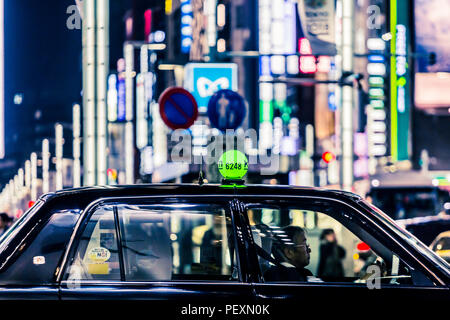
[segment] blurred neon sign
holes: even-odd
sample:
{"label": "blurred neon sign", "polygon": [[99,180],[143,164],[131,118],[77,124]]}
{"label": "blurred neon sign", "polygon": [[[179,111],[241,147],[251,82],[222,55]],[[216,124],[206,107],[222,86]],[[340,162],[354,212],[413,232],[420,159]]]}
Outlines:
{"label": "blurred neon sign", "polygon": [[398,24],[396,28],[396,54],[397,52],[396,60],[396,72],[398,79],[396,82],[397,88],[397,109],[400,113],[404,113],[406,109],[406,94],[405,90],[406,82],[406,78],[404,77],[407,71],[406,48],[406,26]]}
{"label": "blurred neon sign", "polygon": [[180,8],[181,8],[181,51],[186,54],[190,52],[190,50],[193,40],[193,30],[192,26],[193,18],[193,13],[192,9],[191,0],[182,0]]}
{"label": "blurred neon sign", "polygon": [[[305,56],[301,56],[299,60],[300,60],[299,67],[300,72],[305,74],[310,73],[315,73],[317,70],[316,62],[316,58],[315,57],[311,55],[312,51],[310,43],[308,39],[306,38],[300,38],[299,41],[299,53],[302,55],[307,55]],[[312,56],[307,56],[310,55]]]}

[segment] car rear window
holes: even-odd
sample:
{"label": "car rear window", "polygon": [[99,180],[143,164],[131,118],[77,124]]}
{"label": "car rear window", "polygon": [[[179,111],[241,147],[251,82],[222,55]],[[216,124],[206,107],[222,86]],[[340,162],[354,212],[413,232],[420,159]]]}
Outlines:
{"label": "car rear window", "polygon": [[231,219],[225,209],[225,205],[176,203],[178,204],[151,204],[133,205],[121,204],[100,206],[92,215],[87,223],[66,274],[67,281],[81,280],[166,281],[188,280],[193,281],[238,281],[238,276]]}
{"label": "car rear window", "polygon": [[68,243],[74,227],[80,214],[80,210],[60,210],[53,213],[34,239],[30,239],[29,245],[25,246],[24,252],[20,254],[14,262],[7,267],[7,269],[0,273],[0,285],[50,285],[55,283],[55,273],[64,252]]}

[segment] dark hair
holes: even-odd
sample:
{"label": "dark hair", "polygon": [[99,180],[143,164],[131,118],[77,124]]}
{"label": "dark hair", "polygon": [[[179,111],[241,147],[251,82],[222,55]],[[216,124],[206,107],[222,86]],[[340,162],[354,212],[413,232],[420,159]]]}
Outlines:
{"label": "dark hair", "polygon": [[[282,261],[286,260],[283,250],[293,245],[295,236],[299,234],[304,234],[306,233],[304,229],[298,226],[289,226],[279,229],[284,232],[279,234],[278,233],[274,234],[274,242],[272,246],[272,253],[277,261]],[[280,237],[280,234],[288,236],[286,237]]]}
{"label": "dark hair", "polygon": [[328,229],[324,229],[321,234],[320,236],[320,240],[324,240],[326,236],[330,234],[334,234],[334,230],[330,228],[326,228]]}
{"label": "dark hair", "polygon": [[0,218],[3,222],[7,223],[12,221],[13,219],[11,217],[10,218],[8,214],[3,212],[4,213],[0,213]]}

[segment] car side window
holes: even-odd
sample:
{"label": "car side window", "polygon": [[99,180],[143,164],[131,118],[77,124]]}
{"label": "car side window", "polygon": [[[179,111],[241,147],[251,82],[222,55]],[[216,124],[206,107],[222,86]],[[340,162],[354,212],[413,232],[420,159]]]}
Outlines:
{"label": "car side window", "polygon": [[231,220],[225,213],[225,205],[201,205],[176,203],[178,204],[154,204],[132,205],[122,204],[102,206],[92,214],[83,232],[70,266],[67,270],[65,280],[120,280],[140,282],[145,281],[207,280],[230,281],[238,281],[238,273]]}
{"label": "car side window", "polygon": [[114,218],[113,206],[104,206],[95,211],[90,218],[81,236],[72,264],[68,269],[67,276],[68,280],[121,280],[120,272],[119,255],[117,241],[117,235]]}
{"label": "car side window", "polygon": [[72,233],[74,227],[80,215],[80,211],[75,208],[70,210],[56,210],[52,212],[49,219],[33,239],[30,244],[18,257],[14,263],[0,274],[0,282],[4,285],[32,285],[53,284],[55,280],[55,274],[64,251]]}
{"label": "car side window", "polygon": [[259,248],[259,259],[261,272],[265,282],[284,282],[363,283],[373,285],[431,285],[430,281],[413,270],[394,253],[357,224],[351,216],[336,207],[330,206],[322,207],[290,205],[276,206],[248,205],[248,214],[255,243]]}
{"label": "car side window", "polygon": [[236,265],[236,261],[232,261],[231,256],[234,256],[231,220],[226,216],[223,207],[210,205],[206,207],[187,204],[181,204],[171,205],[165,205],[117,206],[120,220],[125,271],[125,277],[127,281],[158,281],[181,280],[236,280],[232,265]]}

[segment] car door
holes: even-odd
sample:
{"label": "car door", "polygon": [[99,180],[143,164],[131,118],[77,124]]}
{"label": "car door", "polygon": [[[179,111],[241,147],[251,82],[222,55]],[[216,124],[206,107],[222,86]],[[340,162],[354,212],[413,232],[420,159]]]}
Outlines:
{"label": "car door", "polygon": [[[426,270],[416,258],[419,252],[406,252],[405,247],[367,217],[365,213],[357,211],[351,204],[339,200],[323,198],[281,197],[241,197],[243,212],[251,229],[249,245],[256,248],[250,252],[259,265],[258,274],[254,277],[259,279],[254,285],[254,294],[258,300],[267,302],[282,301],[305,306],[333,304],[337,302],[356,307],[365,306],[369,303],[375,305],[385,305],[387,301],[391,303],[432,301],[436,303],[449,300],[449,291],[447,287]],[[334,233],[334,241],[327,241],[330,233]],[[294,259],[295,255],[304,257]]]}
{"label": "car door", "polygon": [[252,297],[251,285],[248,281],[246,261],[240,256],[245,253],[243,239],[237,235],[232,206],[232,198],[205,196],[174,196],[165,198],[159,197],[151,197],[132,199],[111,199],[98,201],[89,208],[76,230],[70,249],[67,253],[61,278],[60,293],[62,299],[113,299],[182,300],[223,301],[223,299],[239,299]]}

